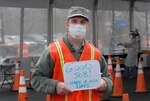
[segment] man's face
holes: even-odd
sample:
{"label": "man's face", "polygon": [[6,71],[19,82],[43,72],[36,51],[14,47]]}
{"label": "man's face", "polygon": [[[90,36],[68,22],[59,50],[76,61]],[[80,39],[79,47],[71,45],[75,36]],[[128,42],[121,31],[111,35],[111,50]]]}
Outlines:
{"label": "man's face", "polygon": [[73,17],[68,19],[66,23],[67,28],[69,28],[70,24],[78,24],[83,25],[87,27],[89,26],[89,21],[86,19],[82,17],[78,16],[79,17]]}
{"label": "man's face", "polygon": [[88,25],[89,27],[89,22],[86,18],[77,16],[75,17],[69,18],[66,23],[67,29],[68,29],[68,33],[72,38],[77,39],[82,39],[86,36],[87,30]]}

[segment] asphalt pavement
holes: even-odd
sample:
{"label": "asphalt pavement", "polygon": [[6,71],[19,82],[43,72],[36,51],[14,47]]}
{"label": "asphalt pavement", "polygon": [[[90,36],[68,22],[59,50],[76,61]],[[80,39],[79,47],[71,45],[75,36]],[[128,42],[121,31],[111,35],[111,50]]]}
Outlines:
{"label": "asphalt pavement", "polygon": [[[123,76],[122,80],[123,78],[123,83],[124,93],[128,93],[129,95],[130,101],[150,101],[150,68],[146,69],[148,68],[144,69],[144,72],[145,80],[148,92],[146,93],[135,93],[136,85],[136,78],[124,78]],[[15,92],[11,91],[11,89],[9,85],[3,85],[2,89],[1,87],[0,90],[0,101],[17,101],[18,93],[19,92]],[[37,92],[32,89],[27,89],[28,95],[28,101],[46,101],[46,94]],[[110,97],[109,101],[122,101],[122,98],[120,97]]]}

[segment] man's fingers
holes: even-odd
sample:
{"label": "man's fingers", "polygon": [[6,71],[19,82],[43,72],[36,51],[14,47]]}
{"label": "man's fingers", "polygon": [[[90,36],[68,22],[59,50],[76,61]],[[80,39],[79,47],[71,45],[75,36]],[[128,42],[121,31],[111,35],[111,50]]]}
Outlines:
{"label": "man's fingers", "polygon": [[107,87],[106,81],[102,79],[101,80],[101,84],[95,89],[98,91],[105,91]]}
{"label": "man's fingers", "polygon": [[73,91],[69,88],[66,86],[65,85],[65,89],[68,93],[72,93]]}
{"label": "man's fingers", "polygon": [[72,93],[71,89],[70,89],[66,86],[65,85],[63,82],[58,82],[56,86],[57,94],[63,95],[67,94]]}
{"label": "man's fingers", "polygon": [[60,91],[60,95],[63,95],[68,94],[73,92],[69,89],[63,89]]}
{"label": "man's fingers", "polygon": [[61,95],[70,94],[66,91],[60,91],[59,95],[60,94]]}

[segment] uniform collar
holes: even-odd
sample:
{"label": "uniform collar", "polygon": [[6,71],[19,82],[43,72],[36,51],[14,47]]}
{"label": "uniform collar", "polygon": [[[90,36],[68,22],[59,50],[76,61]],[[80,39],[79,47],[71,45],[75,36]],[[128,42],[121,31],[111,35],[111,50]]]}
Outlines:
{"label": "uniform collar", "polygon": [[[63,41],[67,44],[68,48],[72,51],[76,51],[73,47],[73,46],[69,41],[67,38],[67,34],[66,33],[63,37]],[[83,41],[80,46],[80,48],[78,52],[82,51],[85,44],[85,39],[83,39]]]}

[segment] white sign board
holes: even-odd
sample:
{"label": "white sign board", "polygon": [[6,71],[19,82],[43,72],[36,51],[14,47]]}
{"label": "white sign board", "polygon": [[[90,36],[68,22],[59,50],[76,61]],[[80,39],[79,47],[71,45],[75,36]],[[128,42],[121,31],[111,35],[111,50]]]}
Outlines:
{"label": "white sign board", "polygon": [[67,85],[72,91],[83,90],[89,89],[93,89],[99,86],[100,84],[101,77],[100,70],[100,65],[98,61],[94,60],[90,60],[88,61],[73,62],[69,62],[65,64],[64,65],[64,79],[65,85]]}

